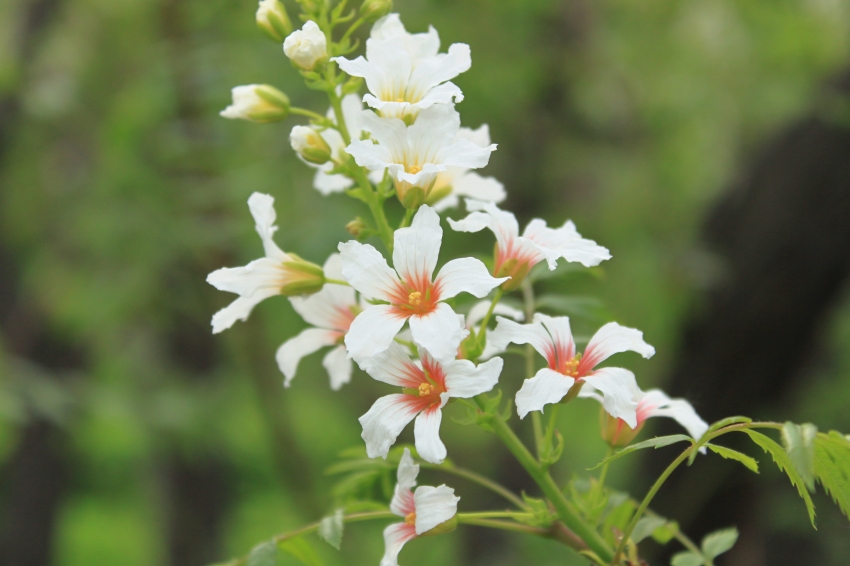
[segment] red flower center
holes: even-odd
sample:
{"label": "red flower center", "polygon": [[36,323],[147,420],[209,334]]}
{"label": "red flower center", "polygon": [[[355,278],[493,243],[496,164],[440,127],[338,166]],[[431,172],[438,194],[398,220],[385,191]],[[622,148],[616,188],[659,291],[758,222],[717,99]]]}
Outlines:
{"label": "red flower center", "polygon": [[434,284],[426,278],[424,277],[414,281],[404,282],[399,284],[393,294],[392,304],[395,308],[397,314],[406,318],[412,315],[424,315],[434,311],[440,298],[440,288],[439,284]]}

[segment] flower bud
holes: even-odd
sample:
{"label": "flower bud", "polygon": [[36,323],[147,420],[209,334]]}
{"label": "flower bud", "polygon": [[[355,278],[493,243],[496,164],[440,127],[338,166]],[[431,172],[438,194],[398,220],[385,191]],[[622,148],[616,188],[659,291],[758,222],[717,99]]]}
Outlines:
{"label": "flower bud", "polygon": [[325,283],[325,276],[322,267],[311,262],[309,262],[292,253],[288,253],[289,261],[284,261],[283,264],[284,281],[281,287],[281,294],[287,296],[313,294],[321,290]]}
{"label": "flower bud", "polygon": [[373,22],[386,15],[393,9],[393,0],[365,0],[364,1],[360,9],[360,14],[366,21]]}
{"label": "flower bud", "polygon": [[359,217],[346,224],[345,228],[354,238],[359,238],[367,228],[366,223]]}
{"label": "flower bud", "polygon": [[259,6],[256,15],[256,21],[259,29],[271,39],[277,42],[282,42],[293,32],[293,26],[282,3],[278,0],[260,0]]}
{"label": "flower bud", "polygon": [[308,14],[314,14],[318,13],[322,4],[323,4],[324,0],[297,0],[301,6],[304,12]]}
{"label": "flower bud", "polygon": [[328,144],[317,131],[310,127],[304,126],[295,126],[290,133],[290,142],[294,150],[307,162],[319,165],[326,163],[331,159],[331,149]]}
{"label": "flower bud", "polygon": [[520,261],[514,258],[512,258],[503,262],[495,271],[494,276],[498,278],[507,277],[512,277],[500,286],[506,292],[518,289],[529,272],[531,268],[528,261]]}
{"label": "flower bud", "polygon": [[243,119],[259,123],[275,122],[285,119],[289,115],[290,101],[284,93],[269,85],[244,85],[232,88],[232,104],[220,112],[221,116],[232,119]]}
{"label": "flower bud", "polygon": [[295,31],[285,39],[283,47],[285,54],[297,68],[306,71],[312,71],[319,63],[323,63],[328,58],[326,37],[315,22],[311,20],[305,23],[302,29]]}
{"label": "flower bud", "polygon": [[458,349],[457,358],[475,361],[483,354],[484,349],[484,345],[483,341],[479,341],[478,336],[474,333],[470,332],[469,336],[462,341]]}
{"label": "flower bud", "polygon": [[642,429],[645,421],[639,423],[637,427],[633,430],[624,420],[613,417],[603,408],[600,409],[600,423],[602,439],[613,448],[621,448],[629,445],[640,432]]}

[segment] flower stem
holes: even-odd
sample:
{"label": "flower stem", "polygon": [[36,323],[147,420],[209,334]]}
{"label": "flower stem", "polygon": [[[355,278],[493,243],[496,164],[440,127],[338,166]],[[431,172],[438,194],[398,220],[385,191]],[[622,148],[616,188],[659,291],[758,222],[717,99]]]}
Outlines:
{"label": "flower stem", "polygon": [[550,413],[550,418],[545,435],[544,442],[544,447],[548,450],[550,449],[553,438],[556,425],[557,416],[561,405],[559,404],[553,404]]}
{"label": "flower stem", "polygon": [[473,519],[477,518],[481,519],[496,518],[501,518],[520,519],[533,517],[533,513],[522,513],[502,511],[491,511],[487,512],[482,512],[460,513],[458,515],[459,520],[464,519]]}
{"label": "flower stem", "polygon": [[503,296],[504,291],[499,287],[497,289],[490,306],[487,312],[481,322],[476,340],[479,344],[483,341],[486,333],[487,326],[496,306]]}
{"label": "flower stem", "polygon": [[348,282],[341,280],[334,279],[325,277],[325,282],[327,283],[344,286],[350,286]]}
{"label": "flower stem", "polygon": [[458,522],[461,524],[480,526],[529,534],[546,538],[552,538],[546,530],[517,523],[503,521],[475,518],[471,518],[464,516],[467,514],[458,514]]}
{"label": "flower stem", "polygon": [[292,114],[305,116],[317,121],[325,124],[329,123],[328,118],[317,113],[309,110],[297,107],[290,107],[290,113]]}
{"label": "flower stem", "polygon": [[364,17],[360,17],[352,24],[342,37],[339,42],[341,44],[345,42],[349,38],[353,32],[361,26],[365,21]]}
{"label": "flower stem", "polygon": [[503,486],[493,481],[486,477],[467,469],[455,467],[448,467],[444,465],[434,465],[421,462],[420,467],[427,469],[431,469],[445,472],[469,480],[498,494],[521,509],[528,509],[528,507],[522,499]]}

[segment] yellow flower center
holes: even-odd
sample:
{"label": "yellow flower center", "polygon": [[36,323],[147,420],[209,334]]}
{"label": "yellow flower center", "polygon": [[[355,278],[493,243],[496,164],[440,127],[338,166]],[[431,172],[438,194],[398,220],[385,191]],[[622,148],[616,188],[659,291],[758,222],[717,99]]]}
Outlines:
{"label": "yellow flower center", "polygon": [[409,168],[408,173],[412,174],[416,174],[422,171],[422,167],[420,166],[413,166]]}
{"label": "yellow flower center", "polygon": [[419,306],[422,301],[422,293],[418,291],[414,291],[409,294],[408,299],[408,303],[412,306]]}
{"label": "yellow flower center", "polygon": [[578,378],[578,366],[580,362],[580,356],[576,356],[569,360],[565,363],[564,368],[563,374],[571,377]]}
{"label": "yellow flower center", "polygon": [[411,525],[415,525],[416,517],[416,513],[412,512],[406,516],[404,520],[405,523]]}
{"label": "yellow flower center", "polygon": [[429,383],[421,383],[418,388],[419,395],[423,397],[431,395],[435,389],[433,385]]}
{"label": "yellow flower center", "polygon": [[400,103],[404,102],[404,98],[400,97],[398,97],[397,99],[396,97],[396,102]]}

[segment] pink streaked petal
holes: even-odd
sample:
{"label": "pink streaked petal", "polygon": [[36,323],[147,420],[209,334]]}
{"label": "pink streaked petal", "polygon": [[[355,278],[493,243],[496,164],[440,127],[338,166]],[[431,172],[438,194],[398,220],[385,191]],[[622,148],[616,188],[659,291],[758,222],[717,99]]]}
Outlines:
{"label": "pink streaked petal", "polygon": [[397,523],[389,525],[383,532],[385,546],[385,552],[380,562],[380,566],[398,566],[398,555],[405,544],[416,536],[416,531],[415,526],[405,523]]}
{"label": "pink streaked petal", "polygon": [[342,263],[342,272],[345,279],[352,287],[367,297],[392,302],[399,287],[400,282],[395,272],[388,265],[385,258],[372,246],[368,244],[362,244],[353,240],[346,242],[340,243],[338,247],[341,255]]}
{"label": "pink streaked petal", "polygon": [[693,438],[698,439],[705,433],[709,426],[696,412],[692,405],[684,399],[671,399],[662,390],[654,389],[646,392],[644,396],[639,400],[637,411],[639,422],[652,417],[667,417],[672,418],[687,430]]}
{"label": "pink streaked petal", "polygon": [[469,333],[460,321],[458,316],[448,304],[438,303],[435,310],[425,315],[414,315],[410,317],[410,326],[413,338],[415,342],[426,349],[436,359],[442,361],[450,360],[456,357],[458,346]]}
{"label": "pink streaked petal", "polygon": [[409,487],[404,487],[400,484],[396,484],[393,496],[390,503],[390,511],[395,514],[405,519],[410,513],[415,513],[415,506],[413,493]]}
{"label": "pink streaked petal", "polygon": [[441,464],[447,455],[446,447],[441,440],[439,435],[442,413],[440,405],[434,405],[419,413],[414,424],[414,429],[415,445],[420,457],[428,462],[435,464]]}
{"label": "pink streaked petal", "polygon": [[416,512],[415,532],[420,535],[425,533],[455,516],[457,512],[457,505],[460,498],[454,495],[454,490],[444,485],[438,487],[424,486],[418,487],[414,493]]}
{"label": "pink streaked petal", "polygon": [[359,314],[352,323],[348,332],[345,336],[345,344],[350,357],[359,363],[364,359],[377,354],[385,350],[393,343],[393,339],[404,324],[405,318],[399,315],[396,309],[390,305],[372,305]]}
{"label": "pink streaked petal", "polygon": [[497,357],[476,366],[468,360],[455,360],[445,364],[445,384],[448,394],[454,398],[470,398],[485,392],[491,391],[498,381],[503,367],[503,360]]}
{"label": "pink streaked petal", "polygon": [[534,377],[525,380],[521,388],[517,393],[515,399],[518,414],[522,420],[530,411],[543,411],[544,405],[559,402],[567,393],[576,381],[572,378],[559,373],[548,368],[541,368]]}
{"label": "pink streaked petal", "polygon": [[435,285],[440,289],[440,300],[452,298],[462,292],[467,292],[478,298],[484,298],[493,289],[510,278],[495,278],[491,276],[483,262],[474,258],[458,258],[450,261],[443,266],[436,278]]}
{"label": "pink streaked petal", "polygon": [[603,407],[612,417],[623,419],[633,430],[637,425],[637,398],[640,392],[633,373],[627,369],[607,367],[596,370],[592,374],[582,378],[586,384],[601,392],[603,399]]}
{"label": "pink streaked petal", "polygon": [[424,281],[431,282],[437,262],[442,240],[442,230],[439,217],[433,208],[423,204],[414,217],[410,227],[400,229],[395,231],[394,240],[393,264],[400,277],[409,284],[415,281]]}
{"label": "pink streaked petal", "polygon": [[554,349],[554,365],[553,360],[549,360],[550,367],[562,368],[564,364],[575,356],[575,346],[570,326],[569,317],[564,316],[560,317],[551,317],[540,313],[536,313],[533,319],[535,323],[541,323],[549,332]]}
{"label": "pink streaked petal", "polygon": [[421,383],[427,383],[423,371],[413,363],[406,348],[396,342],[391,342],[389,347],[383,352],[362,360],[359,364],[362,369],[375,379],[379,381],[404,388],[418,388]]}
{"label": "pink streaked petal", "polygon": [[655,354],[655,349],[643,340],[643,333],[639,330],[622,326],[614,322],[606,324],[597,331],[591,339],[586,348],[578,368],[579,376],[584,376],[600,363],[614,354],[630,351],[636,352],[648,359]]}
{"label": "pink streaked petal", "polygon": [[363,431],[361,436],[366,443],[367,453],[370,458],[382,457],[386,459],[390,447],[404,428],[415,416],[422,409],[417,397],[403,394],[392,394],[378,399],[372,406],[367,413],[359,418]]}

